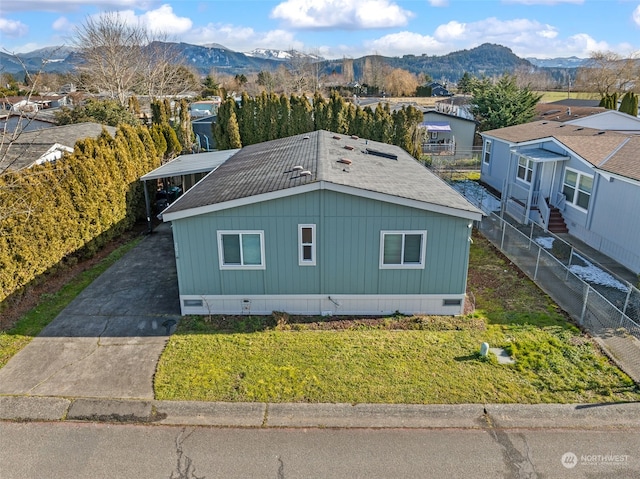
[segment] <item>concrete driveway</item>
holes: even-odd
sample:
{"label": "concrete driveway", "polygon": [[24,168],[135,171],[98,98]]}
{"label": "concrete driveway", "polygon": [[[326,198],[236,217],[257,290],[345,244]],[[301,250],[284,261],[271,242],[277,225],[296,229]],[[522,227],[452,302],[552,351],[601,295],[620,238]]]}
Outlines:
{"label": "concrete driveway", "polygon": [[179,299],[171,229],[169,224],[162,224],[85,289],[68,307],[0,371],[0,394],[17,395],[153,399],[153,378],[159,357],[180,316]]}

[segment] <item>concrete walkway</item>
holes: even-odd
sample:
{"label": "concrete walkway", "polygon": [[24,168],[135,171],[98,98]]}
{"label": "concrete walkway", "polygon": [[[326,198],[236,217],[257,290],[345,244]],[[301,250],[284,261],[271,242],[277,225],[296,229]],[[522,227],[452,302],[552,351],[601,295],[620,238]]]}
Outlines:
{"label": "concrete walkway", "polygon": [[58,317],[0,370],[0,394],[41,396],[154,399],[153,378],[159,357],[169,336],[180,317],[177,281],[170,224],[162,224],[91,284],[64,309]]}

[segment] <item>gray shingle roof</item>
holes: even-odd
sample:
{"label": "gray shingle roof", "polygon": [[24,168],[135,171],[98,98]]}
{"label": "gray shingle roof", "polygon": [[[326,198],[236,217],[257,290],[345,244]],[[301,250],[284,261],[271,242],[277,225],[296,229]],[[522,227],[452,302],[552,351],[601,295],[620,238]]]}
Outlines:
{"label": "gray shingle roof", "polygon": [[[244,147],[216,170],[205,178],[165,211],[164,215],[267,193],[323,182],[373,193],[380,193],[402,199],[417,201],[474,214],[482,213],[448,185],[399,147],[346,135],[340,135],[322,130]],[[301,175],[299,170],[294,170],[295,165],[311,173],[307,176]]]}
{"label": "gray shingle roof", "polygon": [[97,138],[105,128],[111,136],[115,136],[116,128],[91,122],[67,125],[22,132],[9,148],[5,143],[0,150],[0,173],[6,170],[18,170],[32,166],[38,159],[56,144],[72,148],[78,140],[89,138]]}
{"label": "gray shingle roof", "polygon": [[640,136],[631,134],[612,131],[606,131],[553,121],[538,121],[484,132],[483,136],[503,140],[513,144],[523,143],[552,138],[594,166],[605,171],[640,181],[640,161],[637,155],[633,153],[633,147],[637,149],[640,145]]}

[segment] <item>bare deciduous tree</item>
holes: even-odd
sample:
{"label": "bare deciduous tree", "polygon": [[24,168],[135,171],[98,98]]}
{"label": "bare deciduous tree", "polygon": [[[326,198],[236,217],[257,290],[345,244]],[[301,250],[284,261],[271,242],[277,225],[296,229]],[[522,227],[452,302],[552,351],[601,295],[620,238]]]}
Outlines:
{"label": "bare deciduous tree", "polygon": [[143,48],[148,38],[146,30],[141,24],[131,25],[117,12],[107,12],[94,17],[87,17],[84,23],[76,29],[75,36],[73,43],[82,56],[82,61],[77,69],[83,79],[87,88],[107,93],[110,98],[118,100],[122,106],[126,106],[128,94],[138,86],[147,63],[143,60]]}
{"label": "bare deciduous tree", "polygon": [[616,53],[608,51],[605,52],[597,51],[592,53],[587,65],[578,69],[576,79],[576,88],[586,91],[597,92],[602,97],[616,93],[623,93],[638,87],[640,76],[637,55],[631,55],[627,59]]}

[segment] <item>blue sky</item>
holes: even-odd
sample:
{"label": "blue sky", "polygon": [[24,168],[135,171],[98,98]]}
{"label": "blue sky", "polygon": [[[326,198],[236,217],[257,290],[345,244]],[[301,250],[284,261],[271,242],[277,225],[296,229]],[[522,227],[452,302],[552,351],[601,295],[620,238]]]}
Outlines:
{"label": "blue sky", "polygon": [[90,16],[106,11],[117,12],[127,21],[140,22],[152,30],[166,34],[171,40],[199,44],[218,43],[236,51],[250,51],[256,48],[290,49],[319,54],[327,58],[357,57],[375,53],[388,56],[417,55],[440,55],[459,50],[472,48],[486,42],[501,44],[510,48],[520,57],[548,58],[569,56],[586,57],[593,51],[614,51],[626,57],[640,51],[640,0],[267,0],[0,0],[0,50],[12,53],[22,53],[46,46],[71,44],[75,28]]}

